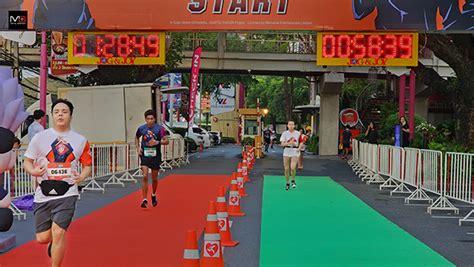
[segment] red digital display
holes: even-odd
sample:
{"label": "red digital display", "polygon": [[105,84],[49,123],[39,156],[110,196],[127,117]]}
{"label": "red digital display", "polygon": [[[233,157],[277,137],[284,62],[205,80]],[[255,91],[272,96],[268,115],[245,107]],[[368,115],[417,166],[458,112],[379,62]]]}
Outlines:
{"label": "red digital display", "polygon": [[413,54],[412,53],[413,39],[411,35],[361,35],[350,35],[345,34],[341,35],[323,35],[323,58],[352,58],[356,59],[369,58],[402,58],[407,59],[412,58]]}
{"label": "red digital display", "polygon": [[418,38],[417,34],[411,33],[384,33],[318,33],[318,65],[378,65],[385,66],[394,65],[401,66],[405,65],[410,66],[417,64],[418,54]]}
{"label": "red digital display", "polygon": [[108,33],[73,32],[71,40],[72,50],[72,54],[70,60],[74,64],[154,64],[152,63],[161,64],[164,62],[164,33],[124,33],[120,32]]}

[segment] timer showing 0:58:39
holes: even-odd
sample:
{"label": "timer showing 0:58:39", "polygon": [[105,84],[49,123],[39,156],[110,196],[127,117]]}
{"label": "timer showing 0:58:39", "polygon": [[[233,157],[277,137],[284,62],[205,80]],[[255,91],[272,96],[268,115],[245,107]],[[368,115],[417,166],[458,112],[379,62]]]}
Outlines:
{"label": "timer showing 0:58:39", "polygon": [[405,35],[401,35],[389,34],[385,35],[375,34],[371,35],[357,34],[352,35],[348,34],[323,34],[322,39],[322,54],[323,58],[342,58],[361,59],[365,58],[380,59],[411,59],[413,56],[413,36],[409,34]]}
{"label": "timer showing 0:58:39", "polygon": [[160,56],[160,36],[156,34],[95,34],[79,33],[73,35],[73,57],[86,57],[109,58],[124,58],[139,57],[151,58]]}

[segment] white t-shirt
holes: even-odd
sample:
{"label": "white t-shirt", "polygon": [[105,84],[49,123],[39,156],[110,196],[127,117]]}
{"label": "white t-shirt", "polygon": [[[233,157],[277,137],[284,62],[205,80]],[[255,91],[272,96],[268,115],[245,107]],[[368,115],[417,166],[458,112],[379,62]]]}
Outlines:
{"label": "white t-shirt", "polygon": [[[46,173],[41,177],[35,177],[38,184],[45,180],[52,179],[67,181],[70,185],[74,184],[74,177],[79,175],[79,164],[89,167],[92,163],[89,144],[85,137],[73,131],[62,133],[56,132],[54,129],[50,128],[35,135],[29,144],[27,151],[25,153],[25,157],[34,160],[34,164],[39,164],[47,169]],[[39,203],[71,196],[79,195],[77,185],[73,185],[63,196],[45,196],[42,192],[40,187],[38,186],[35,193],[34,202]],[[57,173],[65,173],[72,174],[63,176]]]}
{"label": "white t-shirt", "polygon": [[294,132],[286,131],[281,135],[280,142],[283,143],[283,142],[287,143],[291,141],[292,141],[296,142],[291,145],[288,144],[285,146],[283,155],[287,157],[296,157],[300,156],[300,152],[298,149],[299,146],[300,132],[295,130],[293,131]]}
{"label": "white t-shirt", "polygon": [[32,122],[28,128],[28,133],[29,141],[31,142],[34,136],[38,133],[44,130],[44,127],[39,123],[35,120],[33,123]]}

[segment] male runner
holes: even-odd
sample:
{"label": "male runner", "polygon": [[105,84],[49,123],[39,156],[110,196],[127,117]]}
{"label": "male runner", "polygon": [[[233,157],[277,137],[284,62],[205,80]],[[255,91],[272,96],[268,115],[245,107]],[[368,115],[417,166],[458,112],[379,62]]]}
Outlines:
{"label": "male runner", "polygon": [[157,206],[158,202],[156,194],[158,183],[158,174],[161,163],[161,150],[160,145],[166,145],[170,142],[167,137],[165,128],[157,124],[156,123],[156,113],[152,110],[148,110],[144,113],[146,124],[139,127],[136,133],[135,143],[137,148],[137,153],[140,155],[141,169],[144,174],[142,188],[143,200],[141,206],[143,208],[148,208],[148,202],[147,198],[148,188],[148,177],[149,169],[151,169],[152,175],[152,183],[153,191],[151,197],[153,207]]}
{"label": "male runner", "polygon": [[[64,257],[66,241],[65,234],[73,218],[78,196],[78,185],[90,175],[92,161],[88,140],[70,129],[73,111],[73,104],[63,99],[57,99],[52,105],[53,128],[37,133],[31,141],[25,154],[24,167],[27,172],[36,178],[37,187],[34,198],[35,206],[34,210],[36,225],[36,240],[43,245],[49,243],[48,254],[52,260],[52,266],[60,266]],[[82,172],[79,174],[79,164],[82,164]]]}
{"label": "male runner", "polygon": [[295,125],[294,121],[289,121],[287,126],[288,130],[283,133],[280,139],[281,144],[284,148],[283,158],[284,162],[284,170],[286,181],[285,191],[290,189],[290,182],[289,178],[292,177],[291,184],[291,188],[296,188],[295,175],[296,177],[296,170],[300,154],[299,147],[300,133],[294,129]]}

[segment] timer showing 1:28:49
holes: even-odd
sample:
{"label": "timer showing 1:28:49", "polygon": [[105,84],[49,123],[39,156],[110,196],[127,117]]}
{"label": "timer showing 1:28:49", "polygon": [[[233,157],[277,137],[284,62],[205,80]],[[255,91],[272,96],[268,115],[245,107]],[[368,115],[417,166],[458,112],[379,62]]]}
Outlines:
{"label": "timer showing 1:28:49", "polygon": [[68,60],[70,64],[127,64],[131,65],[136,64],[164,64],[164,33],[135,33],[115,32],[101,33],[73,32],[69,38],[70,43],[69,46],[70,56]]}

